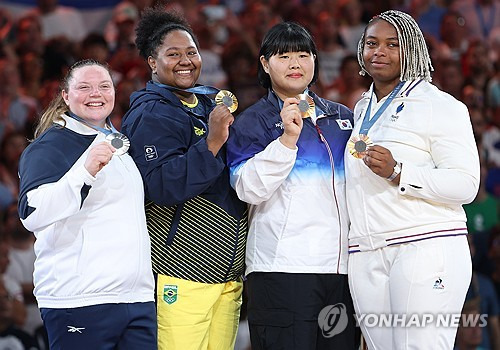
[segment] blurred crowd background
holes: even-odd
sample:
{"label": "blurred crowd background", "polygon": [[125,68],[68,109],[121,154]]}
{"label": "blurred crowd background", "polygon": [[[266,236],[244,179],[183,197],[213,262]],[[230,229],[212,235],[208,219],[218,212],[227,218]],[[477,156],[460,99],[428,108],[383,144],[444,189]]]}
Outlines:
{"label": "blurred crowd background", "polygon": [[[313,34],[319,50],[319,80],[311,89],[321,96],[344,104],[351,108],[369,87],[370,78],[360,76],[356,55],[358,40],[371,17],[387,9],[398,9],[409,13],[416,19],[425,35],[434,65],[433,83],[468,106],[482,165],[482,183],[476,201],[466,206],[475,273],[488,281],[486,287],[470,289],[471,299],[481,294],[481,310],[498,319],[498,294],[500,290],[500,75],[499,69],[500,43],[500,1],[496,0],[262,0],[173,0],[160,2],[168,10],[175,10],[184,14],[199,39],[203,68],[199,83],[230,90],[237,96],[240,106],[236,114],[258,100],[265,92],[258,84],[256,74],[260,41],[269,28],[280,21],[295,21],[305,26]],[[153,0],[119,0],[83,1],[32,0],[7,1],[2,0],[0,6],[0,346],[20,341],[24,348],[43,348],[43,328],[32,292],[33,287],[34,237],[21,226],[17,212],[18,180],[17,169],[19,156],[32,138],[37,119],[59,89],[59,83],[66,71],[77,59],[90,58],[109,63],[112,69],[116,90],[116,105],[111,117],[114,125],[119,129],[122,117],[128,109],[130,93],[144,87],[150,76],[150,70],[134,46],[134,29],[144,8],[159,3]],[[483,346],[491,343],[487,329],[479,339]],[[466,334],[468,340],[475,337]]]}

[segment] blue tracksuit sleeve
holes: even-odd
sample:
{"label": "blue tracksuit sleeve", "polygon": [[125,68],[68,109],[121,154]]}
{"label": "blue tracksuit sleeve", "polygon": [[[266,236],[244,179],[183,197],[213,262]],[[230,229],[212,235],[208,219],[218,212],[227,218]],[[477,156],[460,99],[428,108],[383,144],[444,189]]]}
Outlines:
{"label": "blue tracksuit sleeve", "polygon": [[198,121],[181,109],[169,107],[158,101],[148,103],[147,108],[137,110],[127,117],[122,126],[122,130],[131,140],[130,153],[134,159],[142,175],[145,185],[146,197],[159,205],[170,206],[182,203],[206,191],[216,180],[221,174],[225,166],[221,157],[216,157],[208,150],[205,138],[208,132],[206,126],[202,121]]}

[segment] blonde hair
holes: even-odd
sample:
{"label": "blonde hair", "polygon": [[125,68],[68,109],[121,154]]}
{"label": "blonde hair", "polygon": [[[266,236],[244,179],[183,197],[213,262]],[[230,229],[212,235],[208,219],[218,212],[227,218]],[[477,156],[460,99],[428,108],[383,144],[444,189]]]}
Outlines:
{"label": "blonde hair", "polygon": [[[423,34],[414,19],[409,15],[403,12],[395,10],[390,10],[384,12],[377,16],[371,19],[366,28],[373,22],[381,19],[386,21],[395,27],[400,45],[399,49],[400,57],[400,81],[410,81],[422,78],[426,81],[430,82],[432,80],[430,72],[434,70]],[[364,76],[367,73],[363,58],[363,53],[365,42],[366,29],[358,44],[357,58],[361,68],[360,75]]]}
{"label": "blonde hair", "polygon": [[35,139],[41,135],[45,131],[49,128],[57,121],[62,121],[64,124],[64,120],[61,115],[69,111],[69,107],[66,104],[62,96],[62,91],[69,91],[69,83],[73,78],[73,74],[75,70],[86,66],[96,65],[105,68],[111,76],[111,73],[108,65],[99,62],[93,59],[86,59],[77,62],[72,65],[63,79],[59,87],[58,92],[54,99],[50,103],[41,116],[38,124],[36,127],[34,134]]}

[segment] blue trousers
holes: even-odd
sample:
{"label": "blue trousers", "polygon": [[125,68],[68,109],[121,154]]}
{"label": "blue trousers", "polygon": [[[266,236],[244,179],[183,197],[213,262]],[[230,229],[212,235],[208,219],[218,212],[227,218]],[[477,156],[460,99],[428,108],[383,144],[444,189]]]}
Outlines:
{"label": "blue trousers", "polygon": [[157,349],[157,332],[156,311],[154,301],[145,303],[136,303],[104,304],[84,307],[63,309],[41,308],[41,315],[47,332],[51,350],[67,349],[78,350],[86,350],[91,349],[108,350]]}

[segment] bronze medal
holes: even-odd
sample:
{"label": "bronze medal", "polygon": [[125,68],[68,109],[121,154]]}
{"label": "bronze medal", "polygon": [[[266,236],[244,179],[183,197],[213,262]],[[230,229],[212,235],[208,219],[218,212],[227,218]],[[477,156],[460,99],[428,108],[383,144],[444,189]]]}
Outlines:
{"label": "bronze medal", "polygon": [[351,137],[347,144],[347,147],[350,154],[356,158],[360,159],[364,157],[368,148],[369,147],[374,145],[370,138],[366,135],[362,134],[359,134],[359,135]]}

